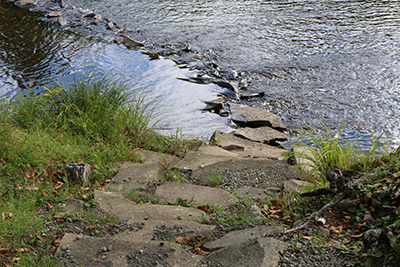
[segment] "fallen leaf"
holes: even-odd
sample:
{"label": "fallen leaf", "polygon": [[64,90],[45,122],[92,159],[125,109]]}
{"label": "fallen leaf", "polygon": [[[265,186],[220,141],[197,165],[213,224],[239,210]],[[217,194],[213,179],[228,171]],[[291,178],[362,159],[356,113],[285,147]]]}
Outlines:
{"label": "fallen leaf", "polygon": [[10,252],[11,249],[9,248],[0,248],[0,253],[4,254],[5,253]]}
{"label": "fallen leaf", "polygon": [[63,158],[61,161],[61,163],[65,164],[66,163],[66,159]]}
{"label": "fallen leaf", "polygon": [[39,189],[34,183],[32,183],[30,184],[26,186],[25,185],[25,189],[30,190],[34,190],[35,191]]}
{"label": "fallen leaf", "polygon": [[59,182],[58,183],[55,187],[56,190],[60,189],[64,184],[65,183]]}
{"label": "fallen leaf", "polygon": [[4,158],[0,158],[0,162],[5,163],[5,159]]}
{"label": "fallen leaf", "polygon": [[47,209],[50,210],[54,207],[49,203],[47,203]]}
{"label": "fallen leaf", "polygon": [[26,172],[25,177],[25,178],[30,179],[34,177],[35,176],[34,171],[30,170]]}
{"label": "fallen leaf", "polygon": [[200,248],[196,247],[195,249],[194,247],[195,253],[196,255],[205,256],[209,255],[211,252],[207,252],[203,250]]}
{"label": "fallen leaf", "polygon": [[3,212],[2,215],[3,220],[14,217],[15,215],[13,213],[9,212]]}
{"label": "fallen leaf", "polygon": [[273,200],[270,202],[274,205],[282,206],[283,205],[282,202],[281,202],[278,200]]}
{"label": "fallen leaf", "polygon": [[208,214],[212,214],[212,213],[209,209],[209,207],[205,206],[198,206],[197,208],[207,213]]}
{"label": "fallen leaf", "polygon": [[176,240],[177,243],[182,244],[186,244],[192,241],[191,240],[191,239],[187,237],[178,237]]}
{"label": "fallen leaf", "polygon": [[313,236],[303,236],[303,238],[309,240],[310,242],[313,238]]}
{"label": "fallen leaf", "polygon": [[52,169],[46,168],[46,177],[48,178],[52,178],[53,176],[56,172]]}
{"label": "fallen leaf", "polygon": [[22,248],[14,250],[17,252],[23,253],[24,252],[28,252],[32,250],[31,248]]}
{"label": "fallen leaf", "polygon": [[16,263],[20,261],[22,259],[19,257],[13,257],[12,260],[12,262]]}
{"label": "fallen leaf", "polygon": [[61,242],[61,238],[59,237],[54,239],[53,240],[52,242],[54,246],[58,246]]}
{"label": "fallen leaf", "polygon": [[385,181],[389,183],[394,183],[395,180],[392,178],[386,178],[383,180],[387,180]]}
{"label": "fallen leaf", "polygon": [[42,191],[42,195],[46,198],[48,197],[48,193],[44,191]]}

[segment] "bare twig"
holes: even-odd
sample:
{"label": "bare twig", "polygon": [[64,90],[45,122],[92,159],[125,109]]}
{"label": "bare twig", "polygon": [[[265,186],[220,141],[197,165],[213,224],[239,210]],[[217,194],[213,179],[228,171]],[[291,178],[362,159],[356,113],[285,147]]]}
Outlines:
{"label": "bare twig", "polygon": [[319,210],[315,212],[308,217],[306,218],[306,222],[292,229],[287,230],[283,231],[283,234],[287,234],[305,228],[309,223],[309,222],[317,216],[318,216],[325,210],[329,207],[331,206],[338,201],[340,201],[345,196],[345,192],[341,192],[341,193],[335,195],[331,201],[325,205]]}

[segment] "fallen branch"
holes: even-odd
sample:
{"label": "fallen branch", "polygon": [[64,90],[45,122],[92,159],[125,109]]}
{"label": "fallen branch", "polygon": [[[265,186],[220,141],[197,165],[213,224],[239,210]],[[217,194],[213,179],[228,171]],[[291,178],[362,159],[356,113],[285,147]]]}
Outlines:
{"label": "fallen branch", "polygon": [[317,216],[321,215],[321,213],[329,207],[330,207],[335,203],[338,201],[339,201],[345,197],[345,192],[341,192],[341,193],[336,194],[330,202],[325,205],[319,210],[315,212],[306,218],[306,222],[292,229],[286,230],[283,231],[283,234],[286,234],[297,231],[306,227],[310,222],[313,219]]}

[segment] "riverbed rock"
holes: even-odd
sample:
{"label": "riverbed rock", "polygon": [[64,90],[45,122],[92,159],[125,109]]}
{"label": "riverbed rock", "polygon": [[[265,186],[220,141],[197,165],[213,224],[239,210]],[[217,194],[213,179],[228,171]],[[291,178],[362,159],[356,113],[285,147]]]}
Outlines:
{"label": "riverbed rock", "polygon": [[51,11],[47,16],[48,18],[52,18],[59,17],[63,15],[61,12],[57,11]]}
{"label": "riverbed rock", "polygon": [[240,95],[240,99],[242,99],[242,100],[251,98],[260,97],[264,96],[266,94],[263,92],[256,93],[246,92],[242,92]]}
{"label": "riverbed rock", "polygon": [[63,0],[54,0],[54,2],[58,4],[61,8],[65,8],[67,5],[65,1]]}
{"label": "riverbed rock", "polygon": [[190,204],[197,206],[203,205],[220,206],[228,207],[236,203],[238,199],[232,195],[222,189],[190,184],[178,183],[172,182],[174,183],[166,183],[158,187],[154,196],[159,199],[160,203],[171,202],[175,202],[177,199],[179,197],[187,201],[188,204],[190,200],[194,201]]}
{"label": "riverbed rock", "polygon": [[257,188],[248,186],[243,186],[236,189],[235,192],[238,197],[246,199],[259,200],[265,199],[267,196],[271,196],[280,192],[280,188],[276,187],[261,188]]}
{"label": "riverbed rock", "polygon": [[226,88],[232,91],[237,94],[239,94],[239,90],[237,86],[231,82],[229,81],[217,79],[213,80],[211,82],[220,86],[221,87]]}
{"label": "riverbed rock", "polygon": [[113,41],[118,44],[123,44],[129,49],[133,49],[141,47],[145,46],[144,45],[143,43],[138,41],[131,37],[124,35],[120,37],[118,37]]}
{"label": "riverbed rock", "polygon": [[314,158],[313,154],[309,148],[305,146],[293,146],[292,148],[294,157],[295,157],[297,165],[302,171],[308,172],[312,172],[314,168],[314,164],[313,160]]}
{"label": "riverbed rock", "polygon": [[231,108],[232,115],[231,117],[233,121],[242,127],[251,127],[255,128],[257,127],[268,126],[275,129],[279,131],[285,131],[286,127],[283,123],[281,118],[278,116],[265,110],[260,108],[250,107],[244,108]]}
{"label": "riverbed rock", "polygon": [[16,5],[20,7],[27,7],[31,6],[36,5],[36,0],[18,0],[15,2],[15,6]]}
{"label": "riverbed rock", "polygon": [[207,256],[202,262],[208,266],[219,266],[242,267],[275,267],[279,266],[279,262],[280,256],[279,252],[284,250],[289,246],[285,243],[273,238],[265,237],[267,238],[262,238],[228,246],[220,250],[214,252]]}
{"label": "riverbed rock", "polygon": [[58,17],[57,21],[58,25],[63,26],[67,24],[69,22],[67,20],[62,17]]}
{"label": "riverbed rock", "polygon": [[287,139],[287,135],[272,128],[267,126],[262,126],[264,127],[252,128],[248,128],[248,127],[234,131],[233,134],[236,136],[256,142],[258,142],[273,145],[277,145],[277,142],[282,141],[286,141]]}
{"label": "riverbed rock", "polygon": [[215,131],[210,139],[210,143],[219,146],[224,149],[228,150],[239,155],[239,157],[246,158],[261,158],[282,159],[286,158],[289,154],[287,150],[268,145],[263,143],[255,142],[238,137],[231,133],[229,134],[219,131]]}

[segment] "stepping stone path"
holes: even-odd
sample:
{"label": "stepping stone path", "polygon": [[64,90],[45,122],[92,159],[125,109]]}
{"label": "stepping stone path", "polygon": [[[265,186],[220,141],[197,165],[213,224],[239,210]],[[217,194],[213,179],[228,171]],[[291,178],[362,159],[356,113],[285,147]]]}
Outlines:
{"label": "stepping stone path", "polygon": [[[299,179],[289,164],[284,159],[289,155],[286,150],[266,144],[285,139],[287,135],[282,132],[286,128],[279,117],[264,110],[252,108],[231,110],[238,115],[237,120],[245,126],[262,128],[245,128],[229,134],[216,131],[210,141],[210,145],[204,144],[186,153],[185,158],[180,158],[148,151],[137,151],[143,163],[126,162],[119,166],[117,175],[105,186],[104,191],[95,191],[95,199],[101,209],[112,214],[122,222],[130,226],[110,236],[102,237],[94,237],[68,233],[64,235],[56,253],[56,257],[63,260],[65,266],[213,266],[278,266],[280,257],[279,253],[287,248],[287,244],[272,237],[283,230],[279,227],[262,225],[226,233],[219,231],[217,226],[201,223],[210,220],[212,215],[207,207],[229,208],[235,206],[241,198],[253,200],[262,199],[279,192],[283,185],[293,191],[305,186],[301,181],[291,182]],[[189,238],[203,237],[204,244],[192,254],[182,243]],[[170,166],[182,174],[182,183],[166,181],[166,166]],[[155,199],[154,203],[138,204],[131,200],[134,196],[150,196]],[[256,205],[252,205],[250,214],[259,219],[264,216]],[[222,180],[211,183],[210,178],[219,176]],[[68,205],[76,204],[73,200],[69,200]]]}

